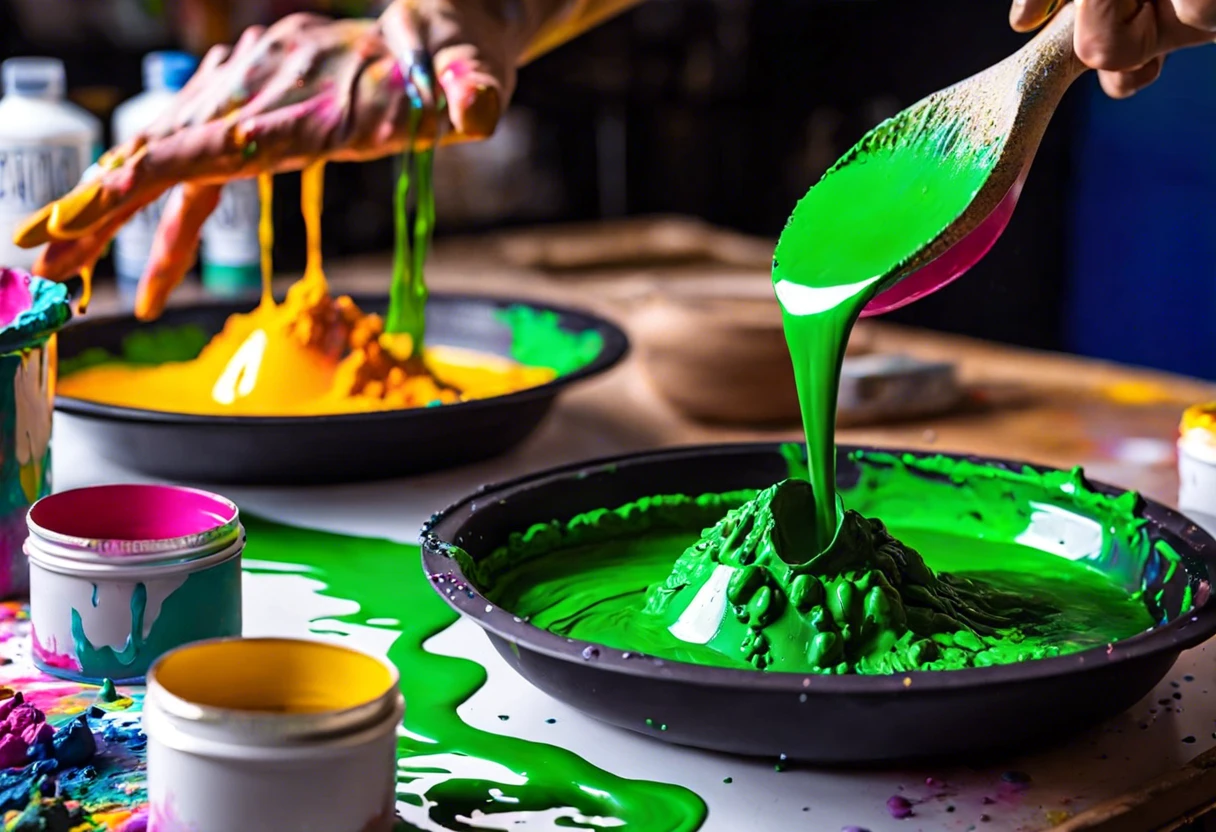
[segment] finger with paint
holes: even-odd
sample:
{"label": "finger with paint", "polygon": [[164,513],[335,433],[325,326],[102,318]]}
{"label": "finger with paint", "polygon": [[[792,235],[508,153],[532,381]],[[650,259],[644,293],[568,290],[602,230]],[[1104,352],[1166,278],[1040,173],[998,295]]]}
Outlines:
{"label": "finger with paint", "polygon": [[641,0],[484,0],[478,3],[455,0],[395,0],[380,18],[384,34],[408,79],[415,76],[438,83],[440,90],[428,90],[446,100],[447,112],[453,131],[452,140],[485,138],[492,134],[515,89],[516,68],[567,41]]}
{"label": "finger with paint", "polygon": [[[1114,98],[1125,98],[1154,82],[1160,73],[1167,54],[1180,49],[1216,42],[1216,0],[1077,0],[1077,13],[1074,43],[1078,57],[1088,66],[1099,71],[1100,84]],[[1010,15],[1011,24],[1015,30],[1027,32],[1036,29],[1052,16],[1061,4],[1060,0],[1014,0]]]}
{"label": "finger with paint", "polygon": [[193,230],[214,207],[209,197],[227,180],[302,168],[316,159],[360,160],[401,152],[409,141],[425,146],[433,142],[439,118],[433,106],[420,113],[405,92],[404,80],[375,20],[332,21],[313,15],[295,15],[265,30],[251,28],[232,49],[214,49],[165,115],[135,139],[106,153],[98,163],[98,173],[26,221],[16,234],[18,244],[28,247],[51,243],[40,261],[40,274],[60,281],[93,264],[124,222],[177,183],[189,184],[181,211],[166,214],[145,275],[143,308],[149,315],[158,311],[169,286],[176,284],[193,259],[197,236]]}

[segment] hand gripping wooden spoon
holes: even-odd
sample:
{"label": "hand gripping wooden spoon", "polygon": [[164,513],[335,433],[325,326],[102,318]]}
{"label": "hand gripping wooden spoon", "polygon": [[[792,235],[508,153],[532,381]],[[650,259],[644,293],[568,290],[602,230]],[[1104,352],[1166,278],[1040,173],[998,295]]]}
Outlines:
{"label": "hand gripping wooden spoon", "polygon": [[982,72],[930,96],[871,131],[856,147],[864,147],[881,131],[924,132],[955,128],[964,140],[943,148],[943,163],[949,163],[948,151],[968,146],[996,147],[997,160],[966,210],[902,265],[882,292],[869,302],[861,315],[872,316],[902,307],[939,289],[961,276],[987,254],[1008,224],[1044,132],[1066,90],[1088,69],[1076,56],[1073,43],[1076,8],[1069,2],[1028,44],[1007,59]]}

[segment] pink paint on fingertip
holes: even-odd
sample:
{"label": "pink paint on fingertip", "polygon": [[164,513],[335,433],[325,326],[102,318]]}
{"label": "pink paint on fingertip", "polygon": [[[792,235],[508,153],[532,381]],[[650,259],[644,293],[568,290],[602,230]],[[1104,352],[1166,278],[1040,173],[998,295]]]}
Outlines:
{"label": "pink paint on fingertip", "polygon": [[174,540],[212,532],[234,522],[238,513],[235,504],[221,496],[199,490],[174,486],[143,484],[125,484],[88,487],[53,494],[36,502],[29,511],[29,523],[50,538],[149,542]]}
{"label": "pink paint on fingertip", "polygon": [[31,275],[21,270],[0,267],[0,327],[6,327],[14,321],[20,314],[29,310],[32,306]]}

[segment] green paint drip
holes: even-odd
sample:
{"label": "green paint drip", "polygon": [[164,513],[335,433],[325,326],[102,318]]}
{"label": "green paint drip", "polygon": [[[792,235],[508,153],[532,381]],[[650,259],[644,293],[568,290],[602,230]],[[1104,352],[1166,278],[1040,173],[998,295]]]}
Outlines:
{"label": "green paint drip", "polygon": [[[425,308],[428,296],[424,275],[424,267],[432,236],[435,219],[433,180],[434,149],[416,152],[411,149],[419,124],[420,112],[416,110],[411,117],[409,149],[403,154],[395,195],[395,240],[393,274],[390,292],[390,301],[384,329],[388,334],[407,334],[411,337],[414,353],[419,355],[425,339]],[[409,196],[412,181],[415,188],[415,215],[412,233],[412,253],[409,223]]]}
{"label": "green paint drip", "polygon": [[816,496],[816,552],[829,545],[836,528],[834,431],[840,371],[849,334],[866,303],[898,276],[904,264],[940,236],[966,209],[993,168],[997,155],[994,147],[971,148],[958,130],[938,127],[903,116],[885,122],[865,137],[815,185],[797,205],[778,242],[773,261],[773,285],[783,311],[784,326],[796,380],[809,455],[810,479]]}
{"label": "green paint drip", "polygon": [[[795,479],[761,492],[653,497],[536,526],[511,536],[503,547],[475,565],[457,551],[463,570],[500,606],[560,635],[677,660],[719,666],[810,673],[887,673],[908,670],[943,670],[1008,663],[1101,647],[1186,613],[1192,605],[1192,589],[1168,546],[1151,542],[1136,494],[1109,497],[1089,487],[1080,472],[1013,471],[950,458],[857,454],[860,478],[840,495],[858,510],[845,512],[838,539],[826,552],[812,554],[808,488]],[[862,517],[857,511],[882,516],[892,529]],[[796,473],[799,457],[791,447],[785,455]],[[692,607],[694,613],[673,633],[671,627]]]}
{"label": "green paint drip", "polygon": [[[368,622],[378,618],[399,619],[404,630],[390,648],[389,657],[401,671],[401,685],[407,704],[405,725],[410,735],[399,739],[399,797],[412,810],[406,814],[406,823],[435,824],[447,830],[472,830],[469,818],[476,812],[551,816],[556,809],[563,817],[545,822],[574,828],[690,832],[699,828],[707,815],[705,805],[696,795],[681,787],[622,778],[604,771],[562,748],[476,730],[461,720],[456,708],[485,684],[486,671],[473,661],[427,652],[422,644],[454,623],[458,616],[436,593],[418,564],[418,547],[378,540],[355,538],[283,526],[243,514],[248,534],[247,558],[306,567],[309,576],[325,583],[327,596],[358,602],[359,612],[340,618],[345,623],[375,627]],[[499,764],[512,780],[523,777],[526,783],[486,780],[483,760]],[[597,817],[610,819],[602,826],[585,819]]]}
{"label": "green paint drip", "polygon": [[594,329],[575,332],[562,328],[558,314],[551,310],[542,310],[522,305],[515,305],[496,312],[496,319],[511,329],[511,358],[526,366],[551,368],[560,375],[571,373],[593,362],[602,351],[604,343],[602,335]]}

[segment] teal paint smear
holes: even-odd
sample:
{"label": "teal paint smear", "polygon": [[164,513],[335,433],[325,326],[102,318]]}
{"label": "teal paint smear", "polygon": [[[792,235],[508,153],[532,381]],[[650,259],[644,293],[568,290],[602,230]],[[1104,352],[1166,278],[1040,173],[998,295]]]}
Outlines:
{"label": "teal paint smear", "polygon": [[497,311],[494,317],[511,330],[511,358],[525,366],[550,368],[560,376],[574,372],[593,362],[602,352],[604,344],[602,334],[592,329],[578,332],[564,329],[556,312],[522,305],[516,305]]}
{"label": "teal paint smear", "polygon": [[82,676],[91,679],[111,679],[117,682],[128,682],[142,678],[150,664],[163,653],[188,642],[241,634],[240,585],[239,559],[234,559],[189,576],[183,584],[165,599],[159,616],[153,624],[147,637],[143,635],[147,593],[145,584],[137,584],[131,599],[131,629],[123,648],[116,650],[108,645],[94,646],[85,634],[81,613],[75,609],[71,610],[73,649],[80,663]]}
{"label": "teal paint smear", "polygon": [[111,666],[120,666],[128,670],[119,675],[124,678],[129,674],[129,669],[144,645],[143,624],[147,601],[147,591],[144,583],[138,583],[133,591],[130,604],[131,616],[131,629],[124,647],[118,651],[107,645],[99,648],[93,646],[84,632],[83,624],[80,614],[76,609],[72,609],[72,621],[71,630],[76,653],[84,673],[90,673],[90,668],[104,664]]}
{"label": "teal paint smear", "polygon": [[[253,560],[306,568],[301,574],[324,583],[326,596],[359,603],[359,612],[337,618],[344,623],[384,629],[368,622],[378,618],[397,619],[403,631],[389,649],[389,659],[401,670],[401,688],[407,703],[404,725],[413,735],[398,740],[398,798],[409,807],[401,832],[418,828],[413,823],[430,822],[452,832],[476,829],[465,820],[475,812],[546,813],[561,809],[558,826],[586,829],[619,829],[631,832],[696,832],[708,813],[701,798],[679,786],[622,778],[598,768],[560,747],[489,733],[467,725],[456,710],[486,683],[486,670],[471,660],[427,652],[422,644],[454,623],[459,616],[440,598],[420,566],[418,547],[384,540],[358,538],[286,526],[243,514],[249,537],[246,555]],[[495,782],[475,775],[478,760],[492,761],[527,779],[524,784]],[[609,818],[624,823],[600,826],[576,820],[576,816]]]}
{"label": "teal paint smear", "polygon": [[99,592],[97,584],[93,584],[92,587],[91,604],[95,609],[98,605],[98,592]]}

